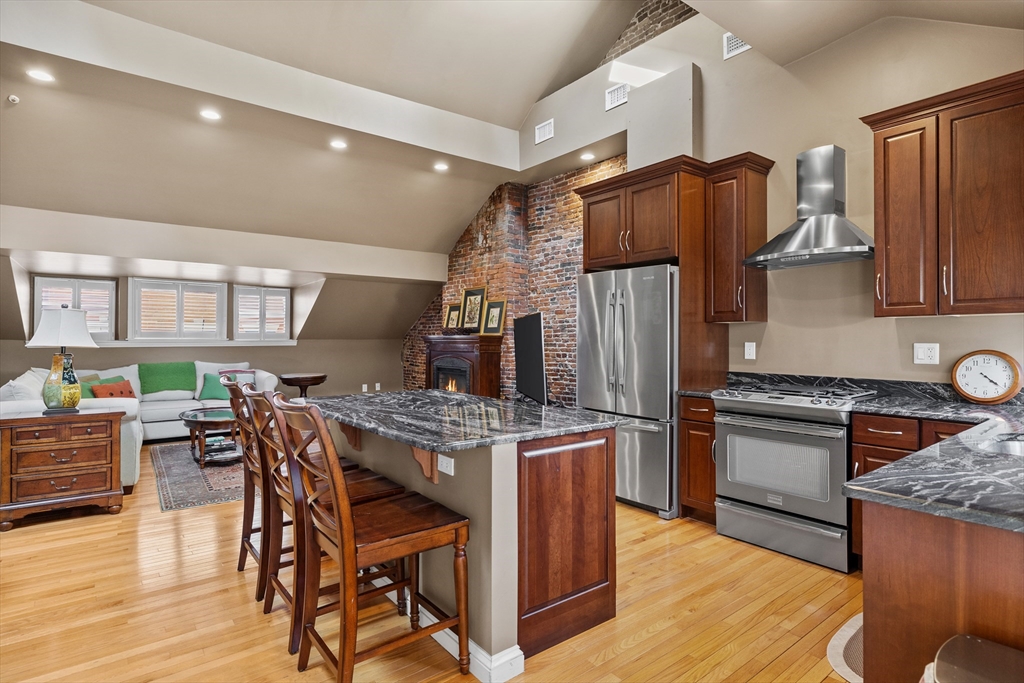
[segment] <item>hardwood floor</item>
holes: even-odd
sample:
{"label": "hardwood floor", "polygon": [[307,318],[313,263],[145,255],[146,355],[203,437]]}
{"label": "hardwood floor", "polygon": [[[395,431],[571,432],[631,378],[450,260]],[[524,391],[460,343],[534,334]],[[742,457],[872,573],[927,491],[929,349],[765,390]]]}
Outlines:
{"label": "hardwood floor", "polygon": [[[0,682],[59,681],[328,681],[329,673],[314,654],[309,671],[299,674],[286,650],[288,619],[281,604],[268,616],[253,599],[255,570],[236,571],[241,502],[160,513],[148,448],[143,448],[141,480],[119,514],[51,514],[45,523],[28,519],[0,536]],[[579,681],[843,681],[827,663],[825,652],[830,636],[862,607],[860,574],[849,576],[716,535],[712,526],[686,520],[667,521],[619,504],[617,511],[618,575],[617,618],[527,660],[526,673],[515,680],[540,683]],[[356,681],[471,681],[459,675],[456,661],[429,639],[356,666]],[[362,614],[359,637],[376,640],[407,624],[384,602]],[[328,643],[337,644],[337,614],[321,620]]]}

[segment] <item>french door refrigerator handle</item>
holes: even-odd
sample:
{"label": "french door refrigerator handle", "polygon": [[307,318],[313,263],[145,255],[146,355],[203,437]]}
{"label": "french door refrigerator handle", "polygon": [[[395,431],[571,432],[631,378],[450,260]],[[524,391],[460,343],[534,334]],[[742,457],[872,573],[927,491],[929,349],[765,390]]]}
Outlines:
{"label": "french door refrigerator handle", "polygon": [[663,428],[654,426],[632,423],[627,423],[619,426],[620,429],[629,429],[657,433],[661,433]]}
{"label": "french door refrigerator handle", "polygon": [[620,340],[620,354],[616,364],[617,376],[619,388],[624,396],[625,394],[625,365],[626,361],[625,357],[626,353],[625,326],[625,291],[621,288],[618,292],[618,304],[621,315],[617,328],[620,332],[619,336]]}
{"label": "french door refrigerator handle", "polygon": [[[609,314],[604,326],[604,330],[606,353],[606,368],[608,380],[608,389],[615,392],[615,369],[614,362],[615,330],[616,326],[615,321],[615,313],[616,303],[614,290],[608,290],[607,305],[609,308]],[[609,339],[609,322],[611,327],[611,339]]]}

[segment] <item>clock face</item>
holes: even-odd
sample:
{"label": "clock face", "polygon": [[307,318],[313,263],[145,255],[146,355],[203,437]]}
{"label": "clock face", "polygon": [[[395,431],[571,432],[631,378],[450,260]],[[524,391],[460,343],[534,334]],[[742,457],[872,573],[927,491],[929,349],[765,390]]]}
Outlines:
{"label": "clock face", "polygon": [[965,397],[982,402],[993,402],[1012,397],[1020,387],[1019,369],[1015,364],[998,355],[982,352],[967,355],[959,361],[953,375],[954,384]]}

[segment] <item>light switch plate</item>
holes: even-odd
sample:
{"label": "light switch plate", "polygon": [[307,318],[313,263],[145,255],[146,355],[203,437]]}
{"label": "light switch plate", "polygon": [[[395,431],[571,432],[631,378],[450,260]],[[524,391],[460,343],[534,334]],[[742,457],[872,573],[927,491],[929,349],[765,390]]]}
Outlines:
{"label": "light switch plate", "polygon": [[437,454],[437,465],[438,471],[454,477],[454,459],[450,457],[441,454]]}
{"label": "light switch plate", "polygon": [[744,342],[744,359],[749,360],[756,360],[756,342]]}
{"label": "light switch plate", "polygon": [[914,343],[914,364],[939,364],[939,344],[935,343]]}

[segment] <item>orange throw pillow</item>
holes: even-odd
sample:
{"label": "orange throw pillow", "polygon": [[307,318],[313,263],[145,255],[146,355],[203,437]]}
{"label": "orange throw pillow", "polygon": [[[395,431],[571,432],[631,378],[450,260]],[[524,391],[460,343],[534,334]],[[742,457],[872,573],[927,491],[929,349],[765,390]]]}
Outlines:
{"label": "orange throw pillow", "polygon": [[97,384],[92,386],[93,393],[96,398],[136,398],[131,385],[130,381],[126,380],[121,382],[101,385]]}

